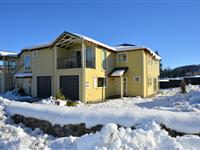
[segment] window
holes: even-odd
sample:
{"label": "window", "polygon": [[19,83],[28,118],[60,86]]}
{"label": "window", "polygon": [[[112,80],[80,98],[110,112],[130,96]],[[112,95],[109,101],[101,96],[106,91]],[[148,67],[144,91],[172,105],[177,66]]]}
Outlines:
{"label": "window", "polygon": [[94,52],[92,47],[86,47],[86,67],[89,68],[95,68],[95,59]]}
{"label": "window", "polygon": [[98,87],[106,87],[106,78],[100,77],[98,79]]}
{"label": "window", "polygon": [[102,67],[105,71],[106,69],[106,50],[104,48],[102,51]]}
{"label": "window", "polygon": [[33,57],[37,57],[38,56],[38,52],[37,51],[33,51]]}
{"label": "window", "polygon": [[31,68],[31,59],[30,55],[26,55],[24,58],[24,66],[25,70],[30,70]]}
{"label": "window", "polygon": [[148,86],[151,86],[152,84],[152,78],[150,76],[148,79]]}
{"label": "window", "polygon": [[157,90],[157,78],[154,78],[154,92],[158,91]]}
{"label": "window", "polygon": [[134,81],[136,82],[140,82],[140,76],[134,76]]}
{"label": "window", "polygon": [[118,53],[117,57],[118,55],[118,62],[127,62],[128,58],[127,60],[127,53]]}

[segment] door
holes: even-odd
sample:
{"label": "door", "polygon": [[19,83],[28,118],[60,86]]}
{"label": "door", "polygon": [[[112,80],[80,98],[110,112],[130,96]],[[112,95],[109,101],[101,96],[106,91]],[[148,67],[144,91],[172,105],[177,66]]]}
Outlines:
{"label": "door", "polygon": [[123,96],[127,96],[127,92],[128,78],[127,77],[123,77]]}
{"label": "door", "polygon": [[46,98],[51,96],[51,76],[38,76],[37,79],[37,96],[41,98]]}
{"label": "door", "polygon": [[79,100],[79,76],[77,75],[67,75],[65,76],[60,76],[60,88],[62,91],[62,92],[65,96],[67,98],[71,100]]}

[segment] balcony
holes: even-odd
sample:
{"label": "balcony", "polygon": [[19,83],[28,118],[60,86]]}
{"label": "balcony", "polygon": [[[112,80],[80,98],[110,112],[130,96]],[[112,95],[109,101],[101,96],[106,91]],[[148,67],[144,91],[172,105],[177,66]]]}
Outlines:
{"label": "balcony", "polygon": [[64,58],[57,58],[57,69],[66,69],[77,68],[81,68],[82,67],[81,62],[81,57],[66,57]]}

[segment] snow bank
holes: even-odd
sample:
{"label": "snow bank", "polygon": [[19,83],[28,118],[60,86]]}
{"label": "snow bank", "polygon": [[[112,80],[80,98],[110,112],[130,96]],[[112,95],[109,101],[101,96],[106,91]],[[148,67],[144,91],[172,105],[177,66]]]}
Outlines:
{"label": "snow bank", "polygon": [[63,107],[59,106],[55,106],[38,104],[33,104],[17,102],[12,102],[6,109],[7,114],[12,116],[16,114],[22,115],[26,117],[32,117],[38,119],[49,121],[53,124],[58,124],[62,125],[69,124],[86,123],[87,127],[91,127],[100,124],[104,125],[109,123],[113,123],[121,125],[127,127],[135,126],[135,125],[147,120],[154,120],[158,123],[163,123],[169,128],[173,129],[177,131],[188,133],[200,133],[200,116],[194,113],[178,112],[173,112],[161,110],[149,109],[135,107],[129,110],[127,109],[123,109],[119,111],[119,109],[112,108],[108,109],[103,108],[75,107],[75,108],[63,106]]}
{"label": "snow bank", "polygon": [[170,137],[166,131],[160,129],[160,125],[152,121],[148,121],[143,123],[142,123],[138,129],[132,130],[129,128],[118,128],[117,125],[112,123],[105,125],[101,132],[94,134],[85,135],[79,138],[71,137],[66,137],[57,139],[49,143],[50,149],[69,149],[74,150],[72,149],[81,150],[123,150],[133,150],[137,149],[144,150],[181,150],[190,149],[197,150],[200,146],[200,138],[197,136],[186,136],[174,138]]}

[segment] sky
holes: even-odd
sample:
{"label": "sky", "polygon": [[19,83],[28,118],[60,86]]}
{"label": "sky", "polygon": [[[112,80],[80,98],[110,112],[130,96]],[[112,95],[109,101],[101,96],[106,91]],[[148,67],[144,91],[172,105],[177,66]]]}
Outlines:
{"label": "sky", "polygon": [[162,63],[164,67],[174,68],[180,66],[194,64],[200,64],[200,1],[190,1],[186,0],[178,1],[148,0],[144,1],[125,0],[68,0],[27,0],[0,0],[0,50],[19,52],[22,48],[40,43],[47,42],[53,40],[63,32],[65,31],[82,34],[109,45],[114,46],[124,43],[129,43],[141,46],[145,46],[159,52],[162,58]]}

